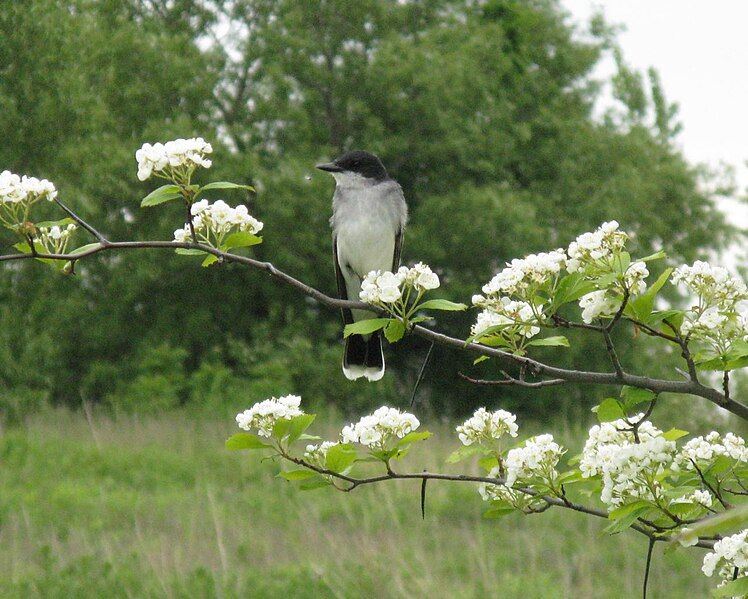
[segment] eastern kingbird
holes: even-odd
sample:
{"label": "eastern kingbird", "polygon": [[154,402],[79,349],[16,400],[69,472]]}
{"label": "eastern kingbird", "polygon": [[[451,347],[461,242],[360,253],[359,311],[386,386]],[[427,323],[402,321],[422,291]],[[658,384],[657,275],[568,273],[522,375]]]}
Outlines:
{"label": "eastern kingbird", "polygon": [[[363,278],[372,270],[395,271],[399,268],[404,229],[407,221],[407,207],[401,187],[395,180],[389,178],[385,168],[377,156],[364,151],[352,151],[329,163],[319,164],[316,168],[329,172],[336,179],[336,188],[333,197],[333,214],[330,221],[333,231],[333,250],[339,298],[358,301]],[[370,335],[352,335],[347,338],[342,365],[344,374],[350,381],[363,377],[370,381],[378,381],[383,377],[385,369],[380,331]],[[344,324],[375,317],[375,313],[363,310],[342,309]]]}

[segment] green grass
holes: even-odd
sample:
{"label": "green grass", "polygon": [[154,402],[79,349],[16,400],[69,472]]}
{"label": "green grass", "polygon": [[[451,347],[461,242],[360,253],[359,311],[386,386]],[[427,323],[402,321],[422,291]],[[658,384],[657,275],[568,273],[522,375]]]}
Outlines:
{"label": "green grass", "polygon": [[[225,451],[222,441],[235,430],[231,422],[209,422],[180,414],[142,419],[112,419],[50,410],[22,427],[0,432],[0,597],[333,597],[346,598],[391,597],[616,598],[640,596],[647,540],[633,531],[612,537],[602,533],[605,522],[557,508],[534,516],[513,515],[497,521],[481,519],[482,503],[472,483],[429,483],[426,520],[420,519],[418,482],[401,481],[363,487],[348,495],[326,489],[300,493],[290,483],[274,478],[274,464],[260,463],[258,453]],[[699,572],[703,549],[680,550],[666,554],[657,546],[651,575],[650,598],[707,597],[710,581]],[[457,442],[445,426],[433,426],[437,437],[411,451],[407,467],[447,469],[441,463]]]}

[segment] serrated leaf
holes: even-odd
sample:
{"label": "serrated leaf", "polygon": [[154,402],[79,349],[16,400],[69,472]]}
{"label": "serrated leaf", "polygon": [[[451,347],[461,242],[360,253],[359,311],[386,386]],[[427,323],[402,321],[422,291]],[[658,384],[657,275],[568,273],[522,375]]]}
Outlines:
{"label": "serrated leaf", "polygon": [[467,446],[463,446],[451,453],[446,460],[447,463],[457,463],[469,457],[479,454],[483,454],[490,453],[490,450],[476,445],[471,445]]}
{"label": "serrated leaf", "polygon": [[396,446],[399,447],[403,447],[412,443],[424,440],[432,436],[432,433],[428,431],[412,431],[399,440]]}
{"label": "serrated leaf", "polygon": [[395,319],[390,319],[388,323],[384,328],[384,333],[385,337],[389,343],[395,343],[401,339],[402,339],[405,333],[405,326],[402,321]]}
{"label": "serrated leaf", "polygon": [[526,344],[529,346],[559,346],[570,347],[568,339],[564,336],[552,336],[548,337],[539,339],[535,339]]}
{"label": "serrated leaf", "polygon": [[244,185],[232,183],[232,182],[221,181],[207,184],[199,189],[200,191],[216,189],[245,189],[251,191],[255,191],[253,187],[248,185]]}
{"label": "serrated leaf", "polygon": [[325,466],[330,471],[338,473],[344,472],[348,468],[353,465],[357,458],[357,453],[351,444],[338,444],[329,448],[326,455]]}
{"label": "serrated leaf", "polygon": [[227,449],[233,450],[256,449],[272,448],[272,446],[264,442],[258,437],[256,435],[244,432],[240,432],[233,435],[226,440],[225,445]]}
{"label": "serrated leaf", "polygon": [[172,200],[182,198],[179,187],[173,184],[169,184],[160,187],[150,193],[141,202],[141,207],[152,207]]}
{"label": "serrated leaf", "polygon": [[431,299],[419,305],[417,309],[430,310],[457,311],[462,311],[467,309],[467,305],[462,303],[457,303],[442,299]]}
{"label": "serrated leaf", "polygon": [[346,338],[353,334],[359,334],[363,335],[372,333],[385,327],[391,320],[387,318],[376,318],[374,319],[363,320],[345,326],[344,331],[344,338]]}
{"label": "serrated leaf", "polygon": [[208,255],[203,261],[201,264],[202,267],[207,267],[217,262],[218,262],[218,258],[216,255],[212,254],[208,254]]}
{"label": "serrated leaf", "polygon": [[306,469],[295,469],[297,470],[283,471],[279,472],[277,476],[285,479],[291,481],[305,480],[314,477],[318,474],[313,471]]}
{"label": "serrated leaf", "polygon": [[614,421],[626,417],[626,415],[618,399],[614,398],[607,398],[592,410],[597,414],[598,420],[602,423]]}
{"label": "serrated leaf", "polygon": [[662,437],[669,441],[674,441],[688,435],[690,433],[687,431],[675,428],[671,428],[671,429],[663,433]]}
{"label": "serrated leaf", "polygon": [[287,431],[287,441],[289,444],[294,442],[306,431],[316,418],[316,414],[303,414],[289,419],[289,425]]}
{"label": "serrated leaf", "polygon": [[236,248],[243,247],[248,247],[262,243],[262,238],[245,231],[239,231],[227,236],[222,245],[221,248],[225,251]]}

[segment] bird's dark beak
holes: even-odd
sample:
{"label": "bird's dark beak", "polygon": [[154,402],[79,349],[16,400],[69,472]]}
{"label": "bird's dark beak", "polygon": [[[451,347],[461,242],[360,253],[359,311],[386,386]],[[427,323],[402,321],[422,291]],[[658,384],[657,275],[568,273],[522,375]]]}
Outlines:
{"label": "bird's dark beak", "polygon": [[316,165],[316,168],[325,171],[333,173],[334,172],[342,172],[343,169],[337,165],[333,161],[328,163],[323,163]]}

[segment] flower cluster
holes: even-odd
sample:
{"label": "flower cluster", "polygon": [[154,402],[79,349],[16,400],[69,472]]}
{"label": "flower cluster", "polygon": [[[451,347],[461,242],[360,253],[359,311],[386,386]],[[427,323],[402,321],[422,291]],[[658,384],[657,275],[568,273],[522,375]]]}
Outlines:
{"label": "flower cluster", "polygon": [[[641,421],[643,415],[639,414],[628,421],[620,420],[593,426],[584,447],[580,464],[580,471],[585,478],[601,474],[603,480],[602,501],[612,510],[634,499],[643,499],[659,503],[663,498],[663,488],[659,478],[662,473],[672,465],[676,449],[675,443],[662,436],[662,432],[648,421]],[[638,423],[638,432],[639,442],[636,442],[630,423]]]}
{"label": "flower cluster", "polygon": [[588,232],[579,236],[569,245],[568,252],[567,270],[571,273],[581,271],[602,261],[606,261],[622,250],[628,237],[626,233],[619,230],[619,224],[616,220],[603,223],[595,232]]}
{"label": "flower cluster", "polygon": [[546,481],[553,481],[557,475],[555,468],[565,450],[555,442],[551,434],[542,434],[527,440],[523,446],[511,450],[507,453],[505,464],[507,473],[506,484],[511,487],[518,481],[540,478]]}
{"label": "flower cluster", "polygon": [[40,199],[46,199],[52,202],[57,196],[57,191],[52,183],[45,179],[38,179],[34,177],[22,176],[17,175],[7,170],[0,173],[0,204],[24,204],[29,205]]}
{"label": "flower cluster", "polygon": [[741,303],[748,299],[748,289],[743,281],[732,276],[725,268],[712,266],[705,262],[697,261],[692,266],[682,265],[674,271],[672,279],[674,283],[683,285],[688,291],[697,296],[697,303],[687,310],[681,328],[683,334],[707,343],[719,354],[726,354],[735,341],[748,339],[748,315],[741,312]]}
{"label": "flower cluster", "polygon": [[683,446],[675,457],[674,469],[681,470],[695,470],[696,466],[703,467],[710,462],[720,456],[725,456],[738,462],[748,463],[748,449],[743,438],[730,432],[726,433],[724,437],[715,431],[711,431],[707,436],[701,436],[691,439]]}
{"label": "flower cluster", "polygon": [[688,494],[673,500],[671,503],[694,503],[706,507],[711,507],[713,500],[711,493],[705,490],[697,489]]}
{"label": "flower cluster", "polygon": [[[218,247],[220,246],[227,235],[232,232],[246,232],[254,235],[261,231],[264,225],[259,221],[249,214],[247,207],[243,205],[233,208],[221,199],[211,203],[204,199],[192,204],[191,208],[194,229],[199,241]],[[174,241],[181,242],[187,242],[192,241],[192,236],[188,222],[182,229],[177,229],[174,233]]]}
{"label": "flower cluster", "polygon": [[375,305],[393,304],[402,298],[407,297],[407,292],[411,289],[415,290],[419,297],[426,291],[438,288],[440,284],[438,276],[428,266],[420,262],[410,268],[404,266],[399,268],[397,272],[381,271],[370,271],[363,280],[359,296],[361,301]]}
{"label": "flower cluster", "polygon": [[318,444],[311,444],[306,446],[305,452],[303,457],[306,462],[321,468],[325,467],[327,453],[330,448],[338,444],[337,442],[325,441]]}
{"label": "flower cluster", "polygon": [[518,426],[516,422],[516,416],[505,410],[497,410],[489,413],[485,408],[480,408],[474,412],[473,416],[455,428],[463,445],[468,446],[475,444],[489,443],[499,439],[505,435],[517,437]]}
{"label": "flower cluster", "polygon": [[256,429],[259,435],[265,437],[270,437],[274,427],[279,420],[287,420],[304,414],[300,407],[301,397],[293,395],[289,395],[278,398],[274,397],[255,404],[249,409],[236,415],[237,425],[244,430]]}
{"label": "flower cluster", "polygon": [[384,449],[390,440],[402,438],[419,427],[420,423],[414,415],[397,409],[384,406],[376,410],[373,414],[362,417],[357,423],[345,426],[341,433],[341,439],[343,443],[358,443],[376,449]]}
{"label": "flower cluster", "polygon": [[[496,332],[512,338],[518,335],[528,338],[538,335],[540,328],[536,326],[537,318],[532,306],[528,302],[513,300],[507,297],[503,297],[497,302],[491,304],[478,314],[476,321],[471,328],[471,335],[478,337],[486,333],[489,328],[500,327]],[[477,304],[479,298],[483,299],[482,296],[475,296],[472,301]]]}
{"label": "flower cluster", "polygon": [[145,181],[153,175],[178,182],[188,182],[190,176],[196,167],[209,168],[213,162],[205,156],[212,153],[214,148],[202,138],[178,139],[164,143],[145,143],[135,154],[138,165],[138,180]]}
{"label": "flower cluster", "polygon": [[[523,492],[511,488],[503,484],[481,483],[478,487],[478,491],[481,497],[485,501],[505,501],[509,503],[513,506],[520,509],[528,503],[528,500],[532,500],[532,497]],[[488,472],[488,477],[493,478],[500,478],[502,474],[500,466],[495,466]]]}
{"label": "flower cluster", "polygon": [[743,530],[742,532],[722,539],[716,542],[713,548],[713,552],[708,553],[703,559],[702,572],[707,576],[712,576],[719,565],[720,567],[718,573],[723,582],[732,580],[735,568],[737,568],[741,577],[746,574],[745,570],[748,565],[748,541],[745,540],[748,535],[748,530]]}
{"label": "flower cluster", "polygon": [[34,242],[41,244],[46,251],[50,253],[64,253],[68,243],[72,235],[78,228],[75,224],[71,223],[66,226],[53,225],[48,227],[37,227]]}
{"label": "flower cluster", "polygon": [[505,295],[514,295],[525,297],[531,296],[538,288],[557,277],[566,264],[566,254],[562,248],[547,253],[531,254],[521,259],[515,259],[508,263],[506,267],[495,275],[482,289],[487,296],[496,300]]}

